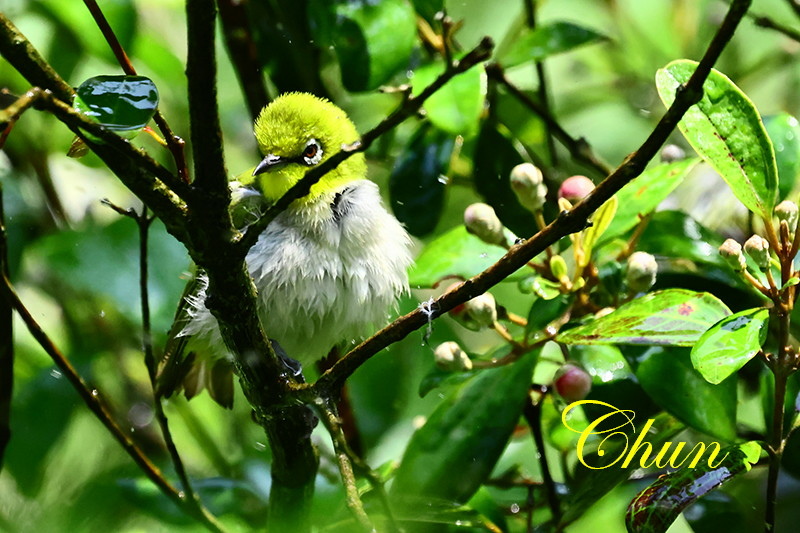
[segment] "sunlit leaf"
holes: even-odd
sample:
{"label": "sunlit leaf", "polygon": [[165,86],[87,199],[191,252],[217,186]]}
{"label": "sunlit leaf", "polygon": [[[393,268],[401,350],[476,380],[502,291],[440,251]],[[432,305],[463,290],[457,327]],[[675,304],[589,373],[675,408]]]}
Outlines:
{"label": "sunlit leaf", "polygon": [[757,354],[766,338],[769,315],[769,310],[765,308],[756,308],[739,312],[724,319],[715,324],[702,335],[693,348],[691,354],[692,363],[697,370],[710,383],[719,383],[738,370]]}
{"label": "sunlit leaf", "polygon": [[[750,210],[761,217],[770,217],[775,204],[778,190],[778,174],[773,147],[758,113],[752,102],[730,79],[713,69],[703,87],[704,94],[700,102],[688,110],[679,124],[680,130],[699,155],[712,166],[729,185],[737,198]],[[672,104],[677,88],[688,81],[698,63],[687,60],[678,60],[657,71],[656,84],[662,101],[668,106]]]}
{"label": "sunlit leaf", "polygon": [[712,294],[678,289],[668,289],[647,294],[622,305],[614,312],[575,328],[563,332],[556,338],[560,342],[571,344],[622,344],[691,346],[710,326],[730,314],[728,307]]}
{"label": "sunlit leaf", "polygon": [[528,62],[540,61],[552,55],[569,51],[578,47],[608,39],[604,35],[593,30],[569,22],[558,21],[539,25],[533,30],[527,29],[516,39],[510,49],[499,57],[499,61],[506,69]]}
{"label": "sunlit leaf", "polygon": [[591,254],[594,247],[597,242],[602,236],[611,223],[617,210],[618,204],[617,197],[613,197],[607,201],[593,214],[591,219],[592,225],[584,231],[582,244],[583,246],[583,254],[582,259],[579,263],[579,267],[585,267],[591,259]]}
{"label": "sunlit leaf", "polygon": [[712,459],[711,450],[694,466],[691,461],[689,465],[675,472],[661,476],[651,485],[636,496],[629,506],[626,515],[626,527],[630,533],[664,533],[686,507],[707,493],[715,489],[736,475],[747,472],[760,456],[761,448],[757,443],[751,441],[740,445],[731,446],[720,450],[717,456]]}

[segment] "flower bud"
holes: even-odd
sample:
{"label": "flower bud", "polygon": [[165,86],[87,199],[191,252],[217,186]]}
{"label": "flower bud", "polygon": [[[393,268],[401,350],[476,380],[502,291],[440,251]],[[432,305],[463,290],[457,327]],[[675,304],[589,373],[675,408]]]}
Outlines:
{"label": "flower bud", "polygon": [[591,390],[592,384],[592,377],[582,368],[576,364],[572,363],[566,363],[556,373],[553,384],[556,391],[559,396],[569,403],[582,400],[586,398]]}
{"label": "flower bud", "polygon": [[742,251],[741,245],[736,241],[729,238],[719,247],[719,253],[734,270],[739,271],[746,269],[746,261]]}
{"label": "flower bud", "polygon": [[655,283],[658,266],[654,256],[645,252],[634,252],[628,259],[627,263],[626,282],[630,290],[637,292],[644,292],[650,289]]}
{"label": "flower bud", "polygon": [[484,203],[475,203],[467,207],[464,213],[464,223],[468,232],[476,236],[486,243],[490,244],[505,245],[506,241],[503,226],[492,207]]}
{"label": "flower bud", "polygon": [[567,199],[573,204],[579,201],[589,194],[595,187],[593,182],[588,177],[580,175],[576,175],[568,178],[562,182],[558,192],[558,197]]}
{"label": "flower bud", "polygon": [[674,144],[665,145],[660,154],[661,161],[667,163],[678,161],[685,159],[686,154],[684,150],[680,147]]}
{"label": "flower bud", "polygon": [[513,168],[510,175],[510,181],[511,187],[520,203],[524,207],[532,212],[541,209],[546,199],[547,189],[543,182],[543,177],[541,172],[537,167],[530,163],[522,163]]}
{"label": "flower bud", "polygon": [[569,279],[568,274],[567,266],[565,261],[563,257],[559,255],[555,255],[550,258],[549,264],[551,272],[556,279],[560,281]]}
{"label": "flower bud", "polygon": [[797,204],[789,200],[785,200],[777,205],[774,210],[775,215],[779,221],[786,221],[788,225],[790,232],[794,233],[797,227],[798,217],[798,208]]}
{"label": "flower bud", "polygon": [[468,315],[479,328],[490,327],[497,321],[497,313],[496,302],[492,294],[486,292],[464,303]]}
{"label": "flower bud", "polygon": [[438,345],[434,352],[435,364],[441,369],[447,371],[462,371],[471,370],[473,366],[471,359],[456,342],[450,341]]}
{"label": "flower bud", "polygon": [[754,261],[760,269],[764,269],[768,268],[770,263],[769,244],[767,240],[758,235],[753,235],[744,243],[744,250]]}

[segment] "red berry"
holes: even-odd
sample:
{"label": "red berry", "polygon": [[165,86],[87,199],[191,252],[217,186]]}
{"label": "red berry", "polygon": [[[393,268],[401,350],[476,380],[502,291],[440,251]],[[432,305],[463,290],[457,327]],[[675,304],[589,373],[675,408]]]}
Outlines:
{"label": "red berry", "polygon": [[589,194],[595,187],[593,182],[588,177],[580,175],[576,175],[568,178],[562,182],[558,192],[558,197],[566,199],[573,203],[579,201]]}
{"label": "red berry", "polygon": [[577,365],[572,363],[567,363],[560,368],[554,379],[554,386],[556,391],[566,402],[570,403],[581,400],[587,397],[592,387],[592,377],[584,369]]}

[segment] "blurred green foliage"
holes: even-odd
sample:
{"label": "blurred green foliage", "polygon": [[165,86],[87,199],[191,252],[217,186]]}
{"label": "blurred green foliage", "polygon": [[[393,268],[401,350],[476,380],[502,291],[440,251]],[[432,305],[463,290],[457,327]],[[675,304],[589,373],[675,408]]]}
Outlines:
{"label": "blurred green foliage", "polygon": [[[646,138],[663,112],[654,80],[655,72],[677,58],[700,58],[728,5],[718,0],[541,0],[533,3],[543,31],[529,29],[524,0],[386,0],[382,1],[252,0],[244,2],[269,95],[301,89],[331,98],[348,112],[363,133],[399,104],[405,83],[417,93],[445,67],[433,36],[442,36],[441,9],[456,23],[445,42],[456,58],[489,34],[497,44],[494,60],[507,67],[507,78],[535,100],[539,84],[533,59],[544,61],[551,113],[573,137],[584,139],[601,160],[615,167]],[[0,168],[10,245],[10,275],[32,313],[85,377],[108,397],[118,419],[172,480],[176,479],[153,418],[149,385],[141,354],[137,226],[99,203],[103,197],[124,208],[142,206],[91,154],[78,161],[66,157],[73,135],[50,115],[29,111],[17,123],[0,154]],[[502,357],[507,343],[490,333],[472,333],[445,317],[370,360],[347,382],[369,464],[394,466],[411,456],[398,475],[406,488],[423,486],[441,505],[409,519],[445,522],[442,531],[486,531],[489,520],[506,531],[525,531],[529,501],[534,524],[550,521],[537,453],[528,430],[511,431],[520,411],[516,405],[485,443],[477,443],[500,399],[479,394],[493,375],[483,371],[459,380],[436,380],[431,347],[456,338],[473,354]],[[424,113],[394,130],[369,150],[370,177],[381,184],[396,214],[419,239],[419,261],[410,274],[415,296],[400,303],[401,314],[443,290],[442,277],[472,277],[502,256],[502,248],[486,246],[462,229],[463,208],[477,200],[492,204],[506,227],[524,239],[537,229],[508,186],[509,171],[517,162],[532,161],[542,168],[551,191],[548,220],[555,214],[554,192],[565,177],[584,173],[596,181],[604,176],[574,161],[560,145],[552,153],[544,121],[488,80],[481,65],[454,80],[424,105]],[[11,440],[0,477],[0,528],[14,531],[201,531],[147,480],[88,411],[20,323],[15,323],[16,358]],[[620,194],[620,211],[597,251],[609,306],[622,290],[619,267],[611,260],[637,221],[677,185],[666,210],[650,217],[637,246],[659,257],[658,287],[711,291],[735,312],[761,303],[715,253],[723,236],[751,234],[748,217],[706,165],[689,161],[650,169],[665,191],[653,191],[642,211],[634,210],[634,189]],[[637,424],[656,417],[653,441],[732,441],[765,432],[761,409],[765,369],[747,364],[735,380],[712,387],[691,370],[686,349],[578,346],[570,353],[594,378],[592,398],[637,411]],[[181,397],[164,403],[180,452],[204,502],[232,531],[247,531],[264,525],[269,487],[269,449],[240,391],[233,412],[222,411],[205,394],[188,403]],[[797,194],[800,67],[797,42],[745,20],[716,66],[753,100],[777,149],[781,199]],[[160,95],[160,109],[177,135],[189,140],[185,66],[185,4],[178,0],[114,0],[100,5],[139,73],[153,80]],[[561,400],[547,394],[540,408],[548,458],[574,532],[624,531],[625,508],[644,482],[626,482],[629,471],[575,469],[575,437],[561,426]],[[90,77],[121,72],[83,3],[58,0],[4,0],[2,10],[73,87]],[[765,470],[756,468],[688,509],[669,531],[714,531],[720,516],[746,530],[760,528]],[[156,346],[162,345],[191,265],[187,253],[156,223],[150,233],[150,294]],[[259,161],[234,65],[220,43],[218,88],[228,170],[233,177]],[[321,452],[314,521],[322,531],[353,531],[328,437],[321,429],[313,437]],[[517,287],[521,273],[492,291],[505,310],[527,317],[557,317],[569,302],[544,299]],[[429,415],[468,435],[466,446],[487,446],[479,475],[463,470],[468,452],[454,445],[450,454],[442,427],[415,428]],[[796,524],[800,483],[789,477],[781,489],[779,524]],[[534,382],[548,385],[564,354],[548,345],[535,365]],[[752,12],[799,24],[785,1],[755,0]],[[29,87],[5,60],[0,60],[0,85],[19,95]],[[134,142],[168,168],[175,168],[168,151],[142,134]],[[415,451],[425,439],[442,440],[438,461]],[[797,432],[785,457],[787,473],[798,477]],[[420,383],[435,383],[425,398],[419,396]],[[672,140],[692,154],[687,142],[676,132]],[[532,486],[502,481],[536,480]],[[467,412],[445,411],[452,404]],[[380,508],[367,497],[369,511]]]}

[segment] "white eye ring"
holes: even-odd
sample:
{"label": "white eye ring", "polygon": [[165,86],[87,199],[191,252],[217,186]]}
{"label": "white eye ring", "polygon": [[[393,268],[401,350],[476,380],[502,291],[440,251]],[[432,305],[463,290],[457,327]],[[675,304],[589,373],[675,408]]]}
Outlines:
{"label": "white eye ring", "polygon": [[315,165],[319,163],[323,155],[323,150],[316,139],[313,138],[308,140],[303,151],[302,158],[305,163],[309,166]]}

